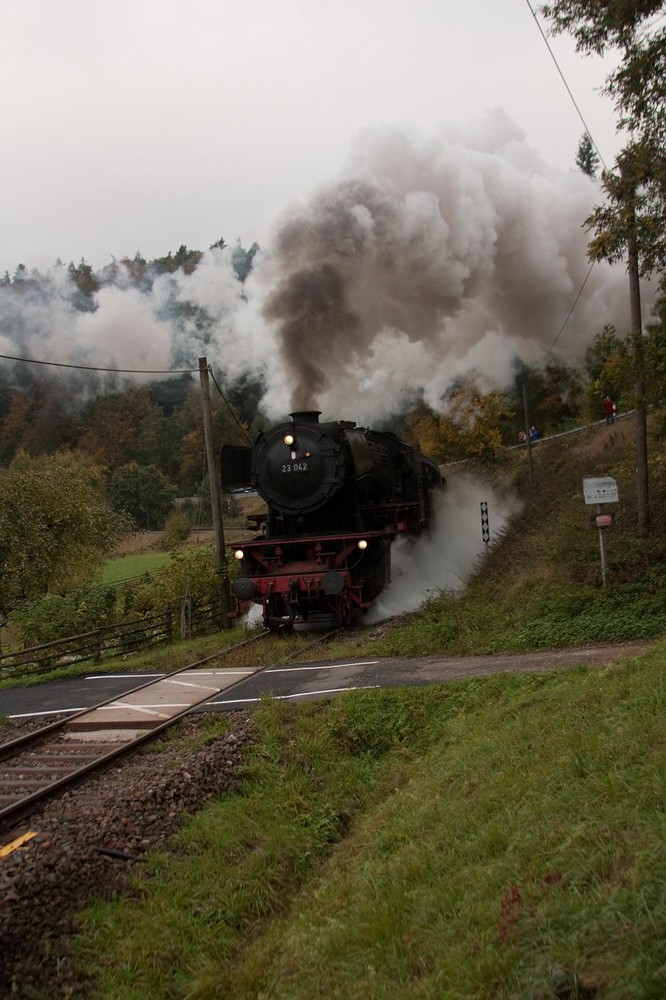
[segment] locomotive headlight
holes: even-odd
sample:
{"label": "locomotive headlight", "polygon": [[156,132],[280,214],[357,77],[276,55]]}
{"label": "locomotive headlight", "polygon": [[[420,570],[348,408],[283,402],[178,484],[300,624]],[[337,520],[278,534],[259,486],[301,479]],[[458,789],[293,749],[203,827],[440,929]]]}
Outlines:
{"label": "locomotive headlight", "polygon": [[234,558],[238,560],[242,560],[244,556],[244,553],[242,549],[238,549],[234,551]]}
{"label": "locomotive headlight", "polygon": [[361,539],[358,543],[358,547],[361,551],[366,549],[368,544],[366,540],[365,539]]}
{"label": "locomotive headlight", "polygon": [[283,442],[288,446],[292,446],[294,443],[294,436],[291,434],[286,434],[283,439]]}

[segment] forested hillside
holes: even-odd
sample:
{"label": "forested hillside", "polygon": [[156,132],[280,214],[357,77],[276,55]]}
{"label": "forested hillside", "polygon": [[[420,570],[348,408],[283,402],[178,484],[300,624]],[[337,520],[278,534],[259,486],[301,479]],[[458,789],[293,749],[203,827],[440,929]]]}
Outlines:
{"label": "forested hillside", "polygon": [[[0,353],[0,465],[8,465],[20,450],[34,456],[70,448],[112,472],[130,462],[154,466],[182,493],[192,492],[199,485],[202,447],[198,381],[190,374],[144,377],[137,386],[137,376],[96,367],[93,346],[79,369],[58,363],[52,356],[32,357],[33,365]],[[527,387],[530,420],[543,433],[555,432],[573,424],[601,418],[601,400],[608,392],[623,410],[632,406],[632,374],[629,370],[629,345],[609,326],[600,332],[577,366],[566,365],[551,354],[542,365],[528,366],[516,357],[513,385],[499,388],[473,375],[454,381],[438,412],[416,399],[412,408],[394,415],[393,425],[441,461],[488,453],[514,442],[523,421],[523,382]],[[32,318],[24,306],[38,302],[49,304],[57,271],[66,282],[71,308],[80,313],[95,313],[104,290],[133,288],[142,294],[152,289],[162,275],[193,275],[204,253],[181,246],[177,252],[148,262],[140,254],[115,261],[98,271],[84,261],[41,274],[19,265],[12,277],[7,272],[0,282],[0,333],[13,343],[21,343],[21,328]],[[215,394],[216,432],[220,442],[242,439],[239,421],[251,430],[260,422],[261,378],[224,378],[225,396],[233,415],[220,395]],[[200,305],[180,303],[177,313],[204,336],[215,320]],[[238,244],[230,255],[240,285],[248,277],[258,248],[255,243],[247,252]],[[648,344],[657,358],[663,345],[666,303],[658,303],[657,320],[648,327]],[[654,397],[663,395],[663,364],[648,361]],[[173,369],[193,366],[193,357],[173,356]],[[223,239],[210,248],[225,248]],[[99,355],[106,345],[98,343]]]}
{"label": "forested hillside", "polygon": [[[139,380],[139,376],[102,369],[100,359],[107,344],[101,343],[91,345],[88,357],[80,358],[81,368],[60,364],[57,357],[29,355],[34,364],[15,360],[15,356],[0,357],[0,466],[7,466],[22,450],[33,457],[71,448],[92,463],[104,468],[109,476],[131,463],[155,467],[180,494],[191,494],[201,487],[203,439],[198,381],[189,374],[145,376]],[[20,344],[42,318],[38,307],[55,308],[64,296],[73,313],[96,313],[99,296],[113,289],[133,289],[144,296],[164,274],[192,274],[203,255],[182,245],[177,252],[148,262],[139,254],[112,263],[97,272],[84,261],[41,274],[19,265],[12,277],[7,272],[0,283],[0,345],[4,333],[9,341]],[[215,408],[216,434],[221,442],[243,439],[239,424],[252,425],[262,385],[241,378],[228,388],[228,399],[233,415],[218,395]],[[237,244],[230,256],[240,284],[250,272],[257,245],[247,251]],[[186,319],[204,335],[212,320],[200,308],[196,315],[193,309]],[[192,357],[172,359],[174,369],[195,367]],[[60,278],[59,297],[55,298],[54,285]],[[212,247],[223,248],[223,239]]]}
{"label": "forested hillside", "polygon": [[[215,301],[221,271],[209,272],[205,261],[225,253],[232,296],[241,297],[260,247],[227,247],[221,238],[206,253],[182,247],[150,262],[139,254],[114,261],[97,271],[88,263],[57,265],[44,274],[20,265],[0,282],[0,346],[8,352],[0,355],[0,471],[23,457],[39,458],[67,451],[98,471],[108,502],[143,528],[161,526],[174,498],[200,495],[204,478],[204,448],[197,357],[224,321],[224,302]],[[529,366],[516,357],[511,385],[498,386],[473,373],[453,381],[436,409],[417,397],[392,416],[388,426],[442,463],[471,457],[492,462],[505,447],[514,444],[527,416],[542,436],[602,418],[602,397],[611,394],[621,412],[632,407],[634,378],[631,342],[608,326],[598,334],[577,365],[566,364],[549,354],[540,365]],[[245,442],[266,420],[261,405],[265,388],[260,367],[235,363],[212,375],[215,445]],[[145,341],[164,332],[146,324],[141,310],[149,295],[154,316],[167,318],[173,339],[163,350],[166,367],[157,371],[142,363],[134,370],[123,370],[117,363],[103,364],[120,335],[147,357]],[[662,299],[645,336],[649,402],[658,404],[664,397],[664,347],[666,305]],[[80,321],[73,341],[82,343],[79,362],[63,363],[57,354],[58,337],[65,340]],[[97,318],[116,309],[112,332]],[[240,341],[237,354],[251,356],[254,345]],[[356,413],[327,413],[327,417],[356,419]],[[123,321],[119,300],[134,307]]]}

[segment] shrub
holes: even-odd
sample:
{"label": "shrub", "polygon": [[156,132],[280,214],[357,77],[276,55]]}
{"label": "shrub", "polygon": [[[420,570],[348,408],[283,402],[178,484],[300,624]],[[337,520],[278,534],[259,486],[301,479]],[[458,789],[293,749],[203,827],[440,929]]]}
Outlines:
{"label": "shrub", "polygon": [[23,644],[27,646],[37,645],[89,631],[100,626],[113,623],[118,615],[117,601],[118,595],[116,590],[109,586],[82,586],[65,595],[47,594],[42,597],[24,602],[8,616],[8,622],[16,628]]}
{"label": "shrub", "polygon": [[165,523],[164,534],[162,541],[162,547],[168,551],[172,551],[185,542],[189,537],[191,526],[188,517],[182,513],[176,513],[168,517]]}
{"label": "shrub", "polygon": [[[140,587],[135,596],[134,607],[138,612],[160,611],[168,607],[179,607],[184,599],[188,598],[194,607],[201,606],[212,603],[219,597],[221,582],[217,566],[216,551],[211,547],[188,547],[187,549],[176,551],[169,565],[160,570],[152,580]],[[233,571],[234,567],[228,567]]]}

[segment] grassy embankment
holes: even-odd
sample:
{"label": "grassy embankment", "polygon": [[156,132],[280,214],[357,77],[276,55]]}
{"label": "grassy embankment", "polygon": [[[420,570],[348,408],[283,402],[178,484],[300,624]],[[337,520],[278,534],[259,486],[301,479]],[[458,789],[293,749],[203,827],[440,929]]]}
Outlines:
{"label": "grassy embankment", "polygon": [[[173,853],[155,857],[135,899],[99,905],[86,916],[76,952],[99,986],[90,994],[105,999],[144,997],[396,998],[594,998],[658,1000],[666,995],[664,662],[666,643],[633,662],[600,670],[575,669],[540,675],[492,677],[432,688],[349,693],[329,703],[294,706],[265,702],[256,711],[258,734],[240,793],[211,805],[183,830]],[[498,543],[465,593],[434,599],[405,625],[369,644],[355,635],[332,652],[482,652],[656,636],[666,634],[663,531],[657,520],[650,540],[637,541],[629,427],[619,426],[534,449],[536,482],[527,482],[525,456],[514,456],[496,476],[511,479],[525,500],[519,526]],[[609,587],[599,586],[598,540],[582,500],[581,478],[608,474],[617,477],[621,500],[609,538]],[[666,485],[659,442],[652,442],[652,512],[662,511]]]}
{"label": "grassy embankment", "polygon": [[[267,702],[256,711],[258,738],[247,764],[242,791],[210,805],[184,829],[172,853],[154,857],[135,897],[97,905],[86,915],[74,954],[96,984],[87,995],[97,998],[268,998],[290,1000],[320,998],[488,998],[653,998],[666,996],[666,871],[664,807],[664,644],[634,662],[601,670],[575,669],[540,675],[492,677],[430,688],[350,693],[332,702],[292,706]],[[224,719],[215,718],[209,726],[224,728]]]}
{"label": "grassy embankment", "polygon": [[[511,489],[523,500],[523,509],[504,538],[492,547],[482,565],[463,592],[434,598],[405,627],[373,646],[374,653],[416,655],[444,650],[454,653],[492,653],[666,636],[666,528],[663,512],[666,508],[666,441],[652,435],[650,442],[650,488],[652,527],[649,539],[637,538],[637,521],[633,422],[628,419],[611,427],[597,426],[579,434],[544,442],[533,449],[534,482],[529,481],[526,451],[515,452],[491,473],[498,488]],[[615,517],[612,527],[607,529],[608,585],[602,588],[598,532],[593,523],[596,506],[583,504],[583,477],[614,476],[618,485],[620,502],[604,508]]]}
{"label": "grassy embankment", "polygon": [[[459,654],[492,653],[666,636],[666,528],[662,519],[666,504],[666,441],[652,434],[650,440],[652,531],[649,539],[638,539],[634,471],[633,424],[629,418],[610,427],[596,426],[579,434],[540,443],[533,450],[534,482],[529,481],[526,451],[513,451],[493,469],[464,469],[490,479],[495,489],[510,491],[522,500],[522,511],[504,537],[493,545],[478,571],[462,592],[436,596],[397,629],[375,631],[359,628],[330,648],[330,655],[416,655],[440,652]],[[598,533],[591,523],[596,509],[583,503],[582,478],[611,475],[618,483],[620,503],[609,507],[615,522],[608,532],[608,587],[601,588]],[[127,670],[153,668],[174,669],[227,643],[239,642],[247,634],[239,627],[232,632],[127,658],[122,665]],[[273,640],[256,653],[265,662],[275,662],[309,643],[310,637]],[[80,674],[86,670],[86,664],[34,678],[34,682]],[[243,650],[241,664],[246,665],[253,654]],[[0,688],[13,685],[14,681],[0,681]],[[118,662],[113,660],[107,669],[117,670]]]}
{"label": "grassy embankment", "polygon": [[[424,655],[430,653],[483,654],[666,636],[666,529],[662,513],[666,508],[666,441],[653,435],[650,441],[652,531],[648,539],[638,539],[632,421],[626,420],[609,427],[597,425],[580,434],[539,443],[533,450],[533,482],[529,478],[526,451],[514,451],[490,470],[465,467],[464,472],[487,477],[498,492],[507,491],[520,498],[523,507],[504,537],[496,541],[464,590],[437,595],[395,629],[357,629],[330,647],[330,655]],[[583,503],[582,478],[608,475],[617,479],[620,502],[605,508],[613,513],[614,525],[607,530],[608,586],[602,588],[598,533],[592,522],[597,509]],[[284,644],[280,639],[261,654],[272,663],[310,639],[296,636]]]}

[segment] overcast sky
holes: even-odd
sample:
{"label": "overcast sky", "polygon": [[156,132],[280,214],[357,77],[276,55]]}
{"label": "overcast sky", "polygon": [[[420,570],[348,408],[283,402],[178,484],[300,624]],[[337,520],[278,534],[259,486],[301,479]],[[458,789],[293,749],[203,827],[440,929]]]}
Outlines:
{"label": "overcast sky", "polygon": [[[45,269],[59,257],[65,262],[84,258],[96,268],[124,255],[160,256],[182,244],[204,250],[216,240],[266,243],[281,209],[338,177],[355,137],[367,126],[409,126],[433,136],[443,124],[464,123],[500,106],[519,126],[547,164],[561,170],[572,169],[582,125],[525,0],[253,0],[116,0],[109,4],[86,0],[23,0],[3,10],[0,58],[2,136],[0,226],[0,272],[20,264]],[[611,102],[599,93],[606,72],[598,60],[578,56],[568,37],[551,41],[562,70],[606,162],[611,165],[618,148]]]}

